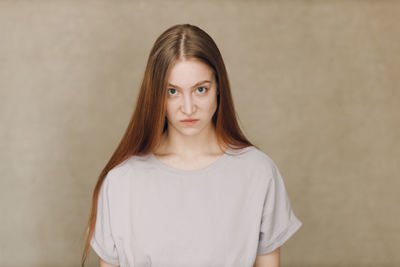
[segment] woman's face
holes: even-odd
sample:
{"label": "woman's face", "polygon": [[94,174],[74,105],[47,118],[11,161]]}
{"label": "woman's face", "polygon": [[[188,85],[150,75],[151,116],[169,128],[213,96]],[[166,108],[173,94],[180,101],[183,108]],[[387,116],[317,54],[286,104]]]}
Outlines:
{"label": "woman's face", "polygon": [[[212,70],[207,64],[195,59],[181,60],[176,62],[172,68],[168,78],[166,114],[168,122],[168,130],[176,131],[184,135],[195,135],[199,133],[203,130],[212,127],[212,119],[217,107],[217,87],[214,75]],[[190,120],[196,120],[193,122],[185,122],[182,120]]]}

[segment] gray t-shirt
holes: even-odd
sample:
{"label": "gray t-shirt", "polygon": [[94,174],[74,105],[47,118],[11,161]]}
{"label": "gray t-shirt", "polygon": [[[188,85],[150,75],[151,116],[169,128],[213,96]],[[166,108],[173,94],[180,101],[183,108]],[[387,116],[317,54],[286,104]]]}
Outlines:
{"label": "gray t-shirt", "polygon": [[230,154],[226,153],[205,168],[198,170],[187,170],[177,169],[163,163],[152,153],[145,156],[134,155],[109,171],[101,187],[98,203],[97,218],[94,234],[90,245],[104,261],[125,267],[252,267],[258,254],[266,254],[281,246],[287,240],[301,227],[302,223],[294,214],[279,170],[270,157],[253,146],[238,150],[227,149]]}

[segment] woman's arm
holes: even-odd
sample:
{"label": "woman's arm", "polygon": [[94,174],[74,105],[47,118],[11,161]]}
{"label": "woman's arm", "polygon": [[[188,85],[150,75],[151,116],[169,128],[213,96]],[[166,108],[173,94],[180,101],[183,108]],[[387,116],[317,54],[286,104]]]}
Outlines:
{"label": "woman's arm", "polygon": [[257,255],[255,262],[254,267],[280,267],[280,247],[277,248],[277,249],[267,254],[263,255]]}
{"label": "woman's arm", "polygon": [[100,267],[118,267],[120,266],[113,265],[104,261],[100,258]]}

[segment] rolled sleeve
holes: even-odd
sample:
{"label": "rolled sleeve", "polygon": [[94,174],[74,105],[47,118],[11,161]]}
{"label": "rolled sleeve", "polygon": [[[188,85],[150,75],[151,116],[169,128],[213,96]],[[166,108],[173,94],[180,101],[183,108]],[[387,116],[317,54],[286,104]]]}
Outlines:
{"label": "rolled sleeve", "polygon": [[98,255],[101,258],[105,261],[114,265],[119,265],[119,260],[117,250],[112,231],[110,220],[109,198],[108,194],[109,180],[107,175],[102,185],[99,193],[97,209],[97,216],[96,220],[95,229],[90,243],[92,248]]}
{"label": "rolled sleeve", "polygon": [[278,169],[274,162],[270,159],[271,169],[271,174],[269,178],[265,198],[260,228],[258,249],[257,250],[257,255],[268,254],[284,244],[302,225],[302,223],[295,215],[291,207],[290,201],[286,190],[284,182]]}

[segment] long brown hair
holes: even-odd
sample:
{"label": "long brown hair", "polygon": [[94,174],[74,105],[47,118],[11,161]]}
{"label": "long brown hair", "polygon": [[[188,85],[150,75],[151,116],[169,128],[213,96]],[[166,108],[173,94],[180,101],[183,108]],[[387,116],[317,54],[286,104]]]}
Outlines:
{"label": "long brown hair", "polygon": [[157,38],[150,52],[136,104],[133,114],[125,132],[118,146],[99,176],[93,192],[90,216],[85,231],[84,239],[87,236],[82,257],[82,267],[83,267],[87,258],[91,240],[96,222],[98,196],[102,184],[108,172],[116,166],[133,155],[144,155],[150,152],[154,151],[168,126],[166,118],[165,107],[167,84],[167,80],[171,67],[177,60],[194,58],[202,61],[213,69],[219,92],[217,96],[217,109],[212,118],[219,146],[225,148],[229,146],[234,149],[238,149],[254,145],[244,136],[238,124],[227,73],[221,54],[212,38],[204,31],[198,27],[188,24],[181,24],[170,27]]}

